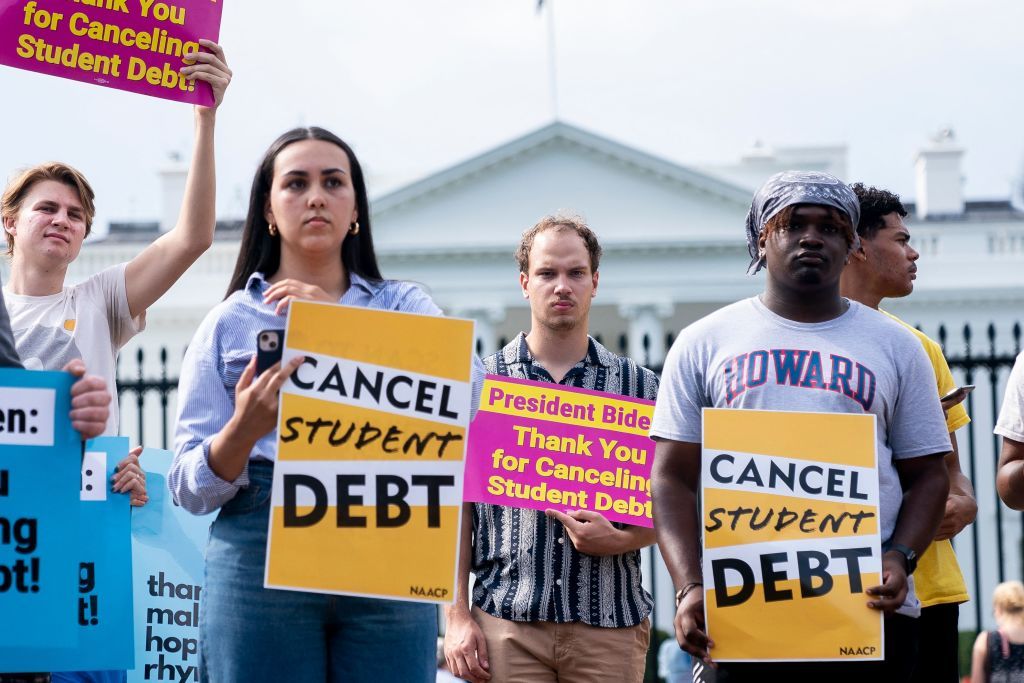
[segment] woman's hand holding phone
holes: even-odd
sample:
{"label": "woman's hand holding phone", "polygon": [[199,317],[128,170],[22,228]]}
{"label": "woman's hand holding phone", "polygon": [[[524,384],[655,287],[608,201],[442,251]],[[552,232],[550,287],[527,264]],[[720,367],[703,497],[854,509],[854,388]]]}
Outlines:
{"label": "woman's hand holding phone", "polygon": [[256,378],[256,357],[252,358],[240,377],[236,386],[235,401],[235,411],[231,421],[241,433],[251,434],[257,441],[275,428],[278,411],[279,392],[284,383],[305,360],[304,356],[296,356],[283,366],[280,361],[270,367]]}

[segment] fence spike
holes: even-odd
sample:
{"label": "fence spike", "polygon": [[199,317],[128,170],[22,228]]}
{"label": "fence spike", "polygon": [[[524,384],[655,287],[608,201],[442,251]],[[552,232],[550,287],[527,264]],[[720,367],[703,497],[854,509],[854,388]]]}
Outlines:
{"label": "fence spike", "polygon": [[143,368],[144,366],[144,349],[140,346],[137,350],[136,356],[137,364],[137,373],[138,383],[136,393],[137,418],[138,440],[140,444],[145,443],[144,429],[145,413],[145,389]]}

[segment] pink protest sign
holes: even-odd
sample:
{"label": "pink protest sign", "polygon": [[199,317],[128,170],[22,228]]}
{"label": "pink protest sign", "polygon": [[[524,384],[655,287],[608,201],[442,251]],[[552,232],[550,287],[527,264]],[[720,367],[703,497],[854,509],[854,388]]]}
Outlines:
{"label": "pink protest sign", "polygon": [[185,53],[198,49],[198,38],[205,38],[217,42],[223,0],[0,0],[0,63],[17,68],[192,104],[213,105],[213,94],[209,84],[184,78],[178,70],[191,62],[182,59]]}
{"label": "pink protest sign", "polygon": [[546,383],[487,375],[479,409],[470,429],[464,485],[464,500],[532,509],[587,510],[602,512],[609,520],[651,528],[650,473],[655,444],[647,437],[655,403],[646,400]]}

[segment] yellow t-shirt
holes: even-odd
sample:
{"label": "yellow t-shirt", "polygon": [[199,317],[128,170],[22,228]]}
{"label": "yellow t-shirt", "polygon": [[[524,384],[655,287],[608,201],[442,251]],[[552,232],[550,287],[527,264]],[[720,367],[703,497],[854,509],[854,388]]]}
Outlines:
{"label": "yellow t-shirt", "polygon": [[[934,605],[965,602],[970,598],[950,540],[934,541],[919,559],[917,568],[913,576],[915,589],[922,608]],[[920,340],[933,367],[940,397],[952,391],[956,386],[939,344],[920,331],[885,311],[881,311],[912,331]],[[950,434],[971,421],[964,406],[961,402],[947,412],[947,427]]]}

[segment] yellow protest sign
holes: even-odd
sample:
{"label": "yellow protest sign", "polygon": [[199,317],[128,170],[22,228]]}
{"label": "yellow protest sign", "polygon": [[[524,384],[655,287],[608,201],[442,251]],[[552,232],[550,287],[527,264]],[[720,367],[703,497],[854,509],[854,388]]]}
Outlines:
{"label": "yellow protest sign", "polygon": [[463,461],[471,403],[471,365],[474,330],[472,321],[297,301],[290,305],[283,359],[304,356],[307,360],[282,387],[265,580],[266,587],[431,602],[450,602],[453,596],[461,515]]}
{"label": "yellow protest sign", "polygon": [[707,409],[703,410],[702,505],[703,566],[706,626],[715,646],[712,655],[719,661],[875,660],[884,658],[882,613],[868,608],[865,589],[881,584],[881,553],[879,531],[879,495],[874,415]]}

